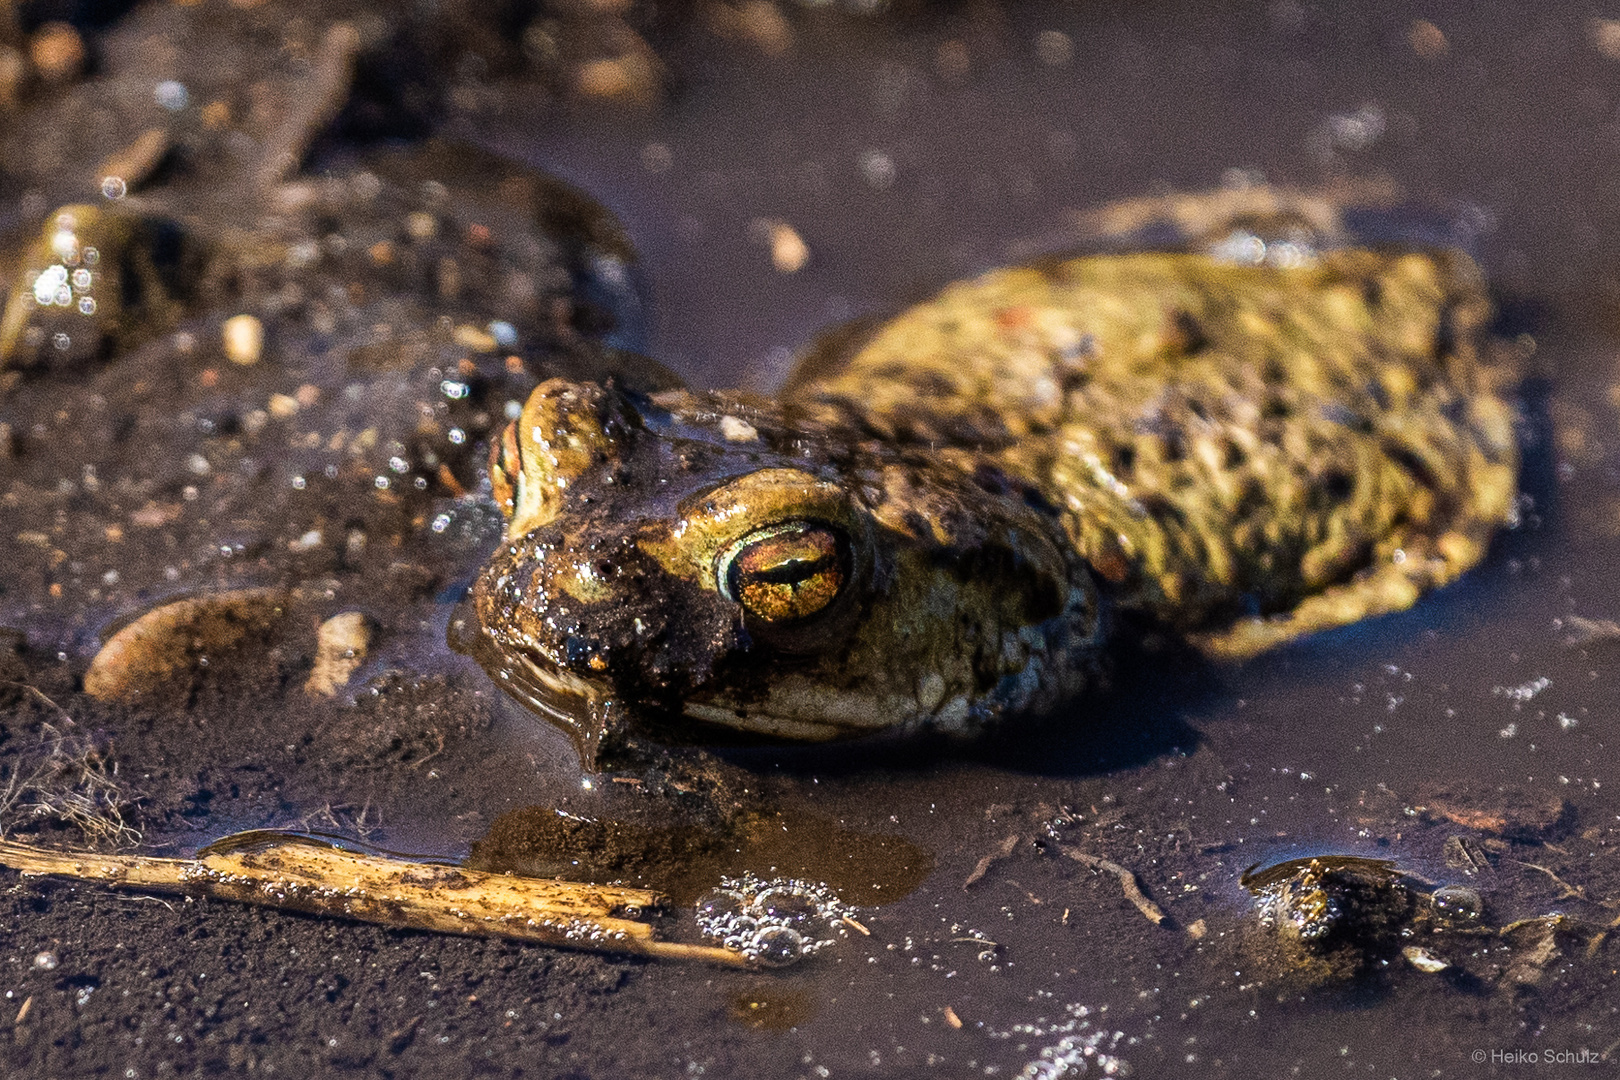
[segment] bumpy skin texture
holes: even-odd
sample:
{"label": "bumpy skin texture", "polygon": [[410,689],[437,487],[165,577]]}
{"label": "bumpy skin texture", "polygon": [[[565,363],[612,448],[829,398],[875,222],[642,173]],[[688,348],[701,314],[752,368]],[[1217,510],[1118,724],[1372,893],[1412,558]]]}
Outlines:
{"label": "bumpy skin texture", "polygon": [[[1047,708],[1092,681],[1107,604],[1161,621],[1215,655],[1244,656],[1310,631],[1405,607],[1479,560],[1492,533],[1514,514],[1516,462],[1511,413],[1478,356],[1478,336],[1490,310],[1476,268],[1463,256],[1337,250],[1290,268],[1231,264],[1200,254],[1100,255],[986,274],[905,313],[844,355],[807,364],[777,403],[682,391],[648,398],[558,381],[540,386],[496,453],[492,477],[512,516],[508,537],[474,588],[486,667],[537,707],[578,725],[586,748],[625,721],[667,738],[697,720],[790,739],[826,739],[904,725],[968,731],[995,717]],[[763,588],[834,601],[782,626],[729,597],[736,551],[768,566]],[[769,564],[783,528],[794,551],[840,551],[838,559]]]}
{"label": "bumpy skin texture", "polygon": [[1517,466],[1511,409],[1495,391],[1497,374],[1481,366],[1478,337],[1491,311],[1476,266],[1457,253],[1386,255],[1343,249],[1294,269],[1224,264],[1201,255],[1138,255],[1089,258],[998,272],[958,285],[891,322],[839,372],[802,387],[800,394],[867,421],[884,439],[945,445],[1035,486],[1058,509],[1072,544],[1117,590],[1120,604],[1145,610],[1222,654],[1243,656],[1311,631],[1410,606],[1422,591],[1448,582],[1480,559],[1492,533],[1513,517]]}
{"label": "bumpy skin texture", "polygon": [[[588,757],[624,715],[655,736],[674,738],[696,721],[787,739],[822,740],[922,722],[961,731],[999,714],[1042,709],[1084,688],[1099,639],[1099,595],[1089,572],[1037,492],[991,467],[968,475],[922,449],[891,446],[840,423],[788,415],[781,407],[722,395],[678,391],[645,398],[598,386],[554,380],[537,388],[496,457],[494,484],[513,516],[507,539],[475,584],[474,599],[485,646],[479,655],[501,682],[547,714],[574,726]],[[726,595],[718,565],[742,540],[799,521],[844,537],[843,588],[812,616],[783,623],[760,618]]]}

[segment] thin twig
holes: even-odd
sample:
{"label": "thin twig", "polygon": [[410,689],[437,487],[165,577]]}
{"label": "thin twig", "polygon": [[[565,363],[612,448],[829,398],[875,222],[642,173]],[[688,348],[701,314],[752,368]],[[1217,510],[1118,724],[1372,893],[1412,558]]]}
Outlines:
{"label": "thin twig", "polygon": [[127,190],[135,190],[152,174],[171,148],[173,142],[168,132],[159,126],[146,130],[132,142],[115,151],[100,163],[93,179],[98,186],[107,178],[115,178],[123,181]]}
{"label": "thin twig", "polygon": [[1156,925],[1163,925],[1167,916],[1141,889],[1133,872],[1114,862],[1082,852],[1070,846],[1060,846],[1060,850],[1068,857],[1095,871],[1110,873],[1118,878],[1125,896],[1147,919]]}
{"label": "thin twig", "polygon": [[1550,869],[1540,865],[1518,860],[1511,860],[1527,868],[1543,873],[1564,890],[1557,899],[1576,898],[1585,900],[1585,892],[1583,887],[1572,886]]}

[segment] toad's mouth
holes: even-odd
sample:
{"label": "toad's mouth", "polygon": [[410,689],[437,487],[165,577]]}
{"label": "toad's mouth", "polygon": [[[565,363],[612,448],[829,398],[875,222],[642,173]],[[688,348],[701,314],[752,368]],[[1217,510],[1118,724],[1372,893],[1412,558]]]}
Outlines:
{"label": "toad's mouth", "polygon": [[588,714],[591,703],[606,700],[613,694],[608,683],[589,680],[522,653],[503,652],[486,641],[482,647],[474,650],[473,656],[503,688],[521,703],[578,739],[588,723]]}
{"label": "toad's mouth", "polygon": [[706,742],[701,730],[687,730],[683,735],[667,723],[675,715],[694,720],[723,743],[726,731],[794,743],[819,743],[851,738],[894,726],[901,718],[894,715],[893,703],[878,703],[863,695],[843,693],[809,685],[795,685],[797,680],[756,702],[744,704],[726,699],[724,694],[673,701],[663,705],[623,701],[611,682],[586,678],[550,663],[545,657],[496,649],[487,641],[473,655],[510,695],[578,740],[600,722],[598,714],[609,701],[636,714],[642,725],[678,742]]}
{"label": "toad's mouth", "polygon": [[704,702],[690,701],[682,706],[683,715],[704,723],[793,742],[827,742],[863,733],[869,729],[849,727],[818,720],[799,719]]}

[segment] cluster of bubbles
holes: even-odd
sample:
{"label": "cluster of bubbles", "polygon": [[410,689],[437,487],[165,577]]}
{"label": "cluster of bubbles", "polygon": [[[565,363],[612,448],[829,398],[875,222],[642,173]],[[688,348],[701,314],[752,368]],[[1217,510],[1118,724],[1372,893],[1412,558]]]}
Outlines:
{"label": "cluster of bubbles", "polygon": [[1337,897],[1319,888],[1291,889],[1289,880],[1267,886],[1256,895],[1256,914],[1260,925],[1269,929],[1289,926],[1300,941],[1309,944],[1325,939],[1338,926],[1344,915],[1343,906]]}
{"label": "cluster of bubbles", "polygon": [[832,933],[842,937],[853,910],[842,902],[823,884],[814,884],[796,879],[763,879],[746,874],[741,878],[722,877],[719,887],[704,894],[696,903],[696,918],[700,932],[729,949],[736,950],[763,967],[787,967],[833,943]]}
{"label": "cluster of bubbles", "polygon": [[1208,254],[1218,261],[1240,265],[1255,266],[1264,265],[1281,269],[1293,269],[1314,264],[1321,257],[1316,239],[1303,229],[1292,230],[1284,237],[1263,238],[1245,229],[1237,229],[1208,246]]}
{"label": "cluster of bubbles", "polygon": [[94,315],[97,304],[92,294],[95,282],[94,268],[99,264],[100,253],[97,247],[81,244],[76,216],[69,212],[63,212],[58,216],[56,229],[51,235],[49,247],[56,261],[45,267],[34,280],[32,288],[35,301],[40,307],[76,308],[83,315]]}
{"label": "cluster of bubbles", "polygon": [[1055,1043],[1042,1049],[1036,1059],[1028,1063],[1018,1075],[1019,1080],[1056,1080],[1093,1074],[1103,1076],[1125,1076],[1130,1074],[1129,1062],[1113,1053],[1121,1042],[1126,1040],[1123,1032],[1094,1027],[1090,1018],[1091,1010],[1083,1005],[1069,1005],[1067,1009],[1070,1020],[1045,1028],[1047,1034],[1063,1032],[1062,1037]]}

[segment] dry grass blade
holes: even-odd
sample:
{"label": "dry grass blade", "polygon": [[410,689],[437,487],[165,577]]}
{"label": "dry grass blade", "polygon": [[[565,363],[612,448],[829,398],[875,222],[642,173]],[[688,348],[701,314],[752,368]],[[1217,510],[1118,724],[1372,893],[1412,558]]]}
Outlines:
{"label": "dry grass blade", "polygon": [[[78,828],[92,844],[114,847],[138,843],[142,833],[125,821],[122,813],[130,806],[125,790],[116,778],[116,765],[105,748],[96,746],[91,740],[42,721],[38,745],[18,756],[0,789],[0,836],[23,818],[44,818]],[[60,713],[65,729],[75,726],[71,718],[55,702],[33,687],[22,688]]]}
{"label": "dry grass blade", "polygon": [[487,873],[450,866],[355,853],[308,838],[261,832],[226,838],[188,859],[99,855],[88,852],[55,851],[0,839],[0,864],[28,875],[56,875],[124,888],[207,896],[284,909],[437,932],[509,938],[593,951],[700,960],[735,967],[750,966],[741,954],[725,949],[655,940],[652,926],[629,916],[659,904],[661,897],[647,890]]}

